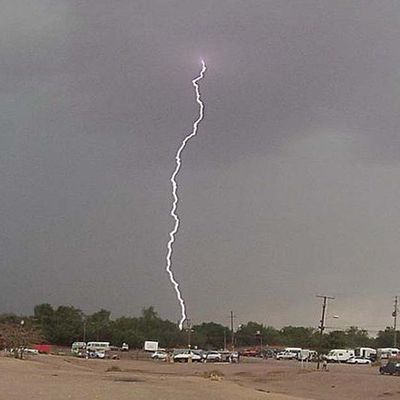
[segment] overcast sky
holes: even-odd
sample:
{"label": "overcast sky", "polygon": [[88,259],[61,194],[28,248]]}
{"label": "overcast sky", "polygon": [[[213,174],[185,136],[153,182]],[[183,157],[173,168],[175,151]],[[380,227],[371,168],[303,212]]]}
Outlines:
{"label": "overcast sky", "polygon": [[115,315],[137,315],[142,307],[153,305],[162,317],[177,321],[181,313],[165,270],[166,243],[173,221],[169,215],[172,199],[169,178],[175,166],[174,154],[198,113],[191,81],[199,72],[201,56],[207,61],[209,71],[200,85],[207,112],[198,134],[183,153],[183,166],[179,176],[181,229],[175,246],[173,268],[184,295],[192,321],[214,320],[228,325],[230,309],[237,315],[237,323],[254,320],[271,325],[318,325],[321,303],[315,294],[329,294],[337,298],[329,304],[327,326],[356,325],[374,330],[391,324],[393,296],[399,293],[400,239],[400,3],[396,1],[185,0],[63,0],[1,0],[0,25],[0,312],[32,313],[35,303],[72,304],[89,313],[105,307]]}

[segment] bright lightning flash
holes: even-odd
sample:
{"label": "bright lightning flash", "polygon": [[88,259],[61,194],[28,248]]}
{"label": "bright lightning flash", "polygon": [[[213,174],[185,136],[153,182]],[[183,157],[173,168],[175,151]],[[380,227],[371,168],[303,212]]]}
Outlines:
{"label": "bright lightning flash", "polygon": [[178,186],[175,179],[180,170],[182,162],[181,159],[181,154],[189,140],[197,134],[199,124],[202,120],[204,116],[204,105],[202,101],[198,82],[203,78],[207,68],[204,60],[201,60],[202,67],[199,75],[191,81],[195,89],[196,101],[199,106],[199,113],[198,118],[194,121],[191,133],[185,137],[177,151],[175,159],[176,159],[176,167],[170,179],[172,186],[173,203],[170,214],[175,221],[173,229],[169,233],[170,238],[167,245],[168,250],[166,258],[166,270],[176,293],[177,298],[179,302],[181,310],[181,318],[179,324],[179,329],[182,330],[184,321],[186,320],[186,308],[184,300],[177,281],[171,269],[172,264],[171,260],[173,251],[173,245],[175,241],[175,236],[178,231],[180,223],[180,220],[176,212],[179,199],[177,194]]}

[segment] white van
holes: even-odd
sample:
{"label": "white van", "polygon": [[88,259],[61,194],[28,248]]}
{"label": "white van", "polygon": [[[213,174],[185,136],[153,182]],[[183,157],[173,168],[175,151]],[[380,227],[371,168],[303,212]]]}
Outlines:
{"label": "white van", "polygon": [[300,354],[302,349],[300,348],[290,347],[286,347],[283,352],[279,352],[276,356],[277,361],[278,360],[287,359],[291,360],[294,359],[298,359],[299,354]]}
{"label": "white van", "polygon": [[86,350],[89,352],[102,351],[110,351],[110,342],[88,342],[86,348]]}
{"label": "white van", "polygon": [[351,358],[355,356],[354,350],[344,349],[332,349],[325,358],[328,362],[336,362],[340,363],[341,362],[345,362]]}

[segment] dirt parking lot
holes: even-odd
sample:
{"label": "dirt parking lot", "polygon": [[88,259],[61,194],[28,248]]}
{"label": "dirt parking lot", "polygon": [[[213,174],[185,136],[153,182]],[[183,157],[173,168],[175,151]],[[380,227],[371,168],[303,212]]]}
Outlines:
{"label": "dirt parking lot", "polygon": [[328,372],[316,371],[314,363],[302,368],[299,362],[291,361],[261,360],[246,360],[239,364],[170,364],[152,361],[140,361],[131,359],[115,360],[90,360],[78,359],[68,356],[54,356],[38,355],[22,361],[0,356],[0,399],[20,400],[25,399],[39,400],[80,399],[119,400],[136,399],[140,400],[171,399],[176,400],[194,398],[203,399],[284,400],[305,399],[326,400],[349,399],[400,399],[400,377],[379,375],[376,367],[348,365],[330,365]]}

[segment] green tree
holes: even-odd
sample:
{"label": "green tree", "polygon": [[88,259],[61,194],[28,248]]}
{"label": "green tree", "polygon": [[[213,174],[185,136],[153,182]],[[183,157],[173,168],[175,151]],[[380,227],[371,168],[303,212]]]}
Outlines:
{"label": "green tree", "polygon": [[10,313],[5,313],[0,315],[0,324],[19,324],[22,318],[14,314]]}
{"label": "green tree", "polygon": [[353,326],[351,327],[345,331],[346,337],[346,347],[350,348],[363,347],[370,347],[374,345],[374,340],[368,336],[368,331],[364,329],[360,329],[357,327]]}
{"label": "green tree", "polygon": [[[393,347],[394,339],[394,328],[390,327],[386,327],[384,331],[379,331],[375,340],[375,344],[377,348]],[[398,337],[400,337],[399,332],[398,330],[397,333]]]}
{"label": "green tree", "polygon": [[111,312],[102,308],[101,310],[90,315],[85,318],[86,330],[86,337],[88,341],[109,341],[111,337]]}
{"label": "green tree", "polygon": [[51,343],[70,346],[74,341],[83,339],[83,313],[74,307],[70,306],[59,306],[54,313],[53,317],[51,319],[51,324],[49,332],[50,336],[46,337]]}
{"label": "green tree", "polygon": [[121,317],[110,323],[110,335],[112,343],[120,345],[125,341],[132,348],[143,348],[145,340],[155,340],[159,342],[160,347],[170,348],[185,344],[186,334],[178,329],[177,325],[167,320],[161,319],[152,307],[142,309],[142,315],[138,318]]}
{"label": "green tree", "polygon": [[271,326],[269,326],[263,328],[263,343],[270,346],[274,346],[282,344],[282,336],[279,330]]}
{"label": "green tree", "polygon": [[212,322],[203,322],[202,324],[193,326],[193,338],[192,342],[201,348],[208,349],[222,349],[224,346],[224,337],[228,336],[229,341],[229,330],[224,326],[220,324]]}
{"label": "green tree", "polygon": [[326,352],[332,349],[339,349],[348,347],[347,344],[347,340],[346,333],[343,331],[338,330],[334,330],[323,336],[323,345],[322,345],[324,352]]}
{"label": "green tree", "polygon": [[43,335],[47,341],[54,343],[55,317],[55,311],[51,305],[47,303],[43,303],[35,306],[34,309],[34,318],[35,322],[40,329]]}
{"label": "green tree", "polygon": [[139,324],[137,318],[121,317],[111,323],[111,342],[116,345],[121,346],[124,342],[128,344],[130,348],[139,348],[143,346],[144,338],[142,334],[139,329]]}
{"label": "green tree", "polygon": [[[250,321],[245,324],[241,325],[236,334],[236,342],[238,346],[253,346],[251,347],[259,346],[262,340],[265,344],[265,340],[264,333],[265,333],[263,325],[253,321]],[[257,334],[260,333],[260,335]]]}
{"label": "green tree", "polygon": [[315,330],[314,328],[286,326],[280,330],[280,333],[282,340],[283,345],[292,346],[307,348],[313,348],[316,346],[316,342],[314,334]]}

